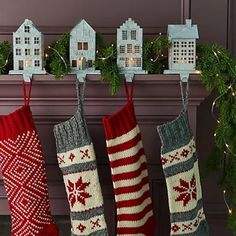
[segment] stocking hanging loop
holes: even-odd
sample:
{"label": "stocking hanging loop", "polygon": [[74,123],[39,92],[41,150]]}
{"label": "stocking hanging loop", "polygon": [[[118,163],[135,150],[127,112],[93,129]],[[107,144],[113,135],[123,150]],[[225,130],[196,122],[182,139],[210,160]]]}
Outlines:
{"label": "stocking hanging loop", "polygon": [[81,92],[80,84],[79,80],[76,80],[76,88],[77,94],[78,104],[78,108],[82,113],[83,111],[83,105],[85,94],[86,82],[86,78],[85,78],[83,83],[82,84],[82,90]]}
{"label": "stocking hanging loop", "polygon": [[30,81],[28,94],[27,96],[26,89],[26,83],[23,79],[22,83],[24,96],[24,105],[29,105],[30,101],[32,86],[32,78]]}
{"label": "stocking hanging loop", "polygon": [[[189,89],[189,82],[187,81],[188,82],[183,82],[181,79],[180,81],[181,97],[182,99],[183,109],[186,110],[188,109]],[[185,83],[185,87],[184,89],[184,85]]]}
{"label": "stocking hanging loop", "polygon": [[134,100],[133,99],[134,87],[134,79],[132,80],[131,85],[131,90],[129,95],[129,93],[128,84],[127,86],[127,81],[124,79],[125,88],[127,100],[130,101]]}

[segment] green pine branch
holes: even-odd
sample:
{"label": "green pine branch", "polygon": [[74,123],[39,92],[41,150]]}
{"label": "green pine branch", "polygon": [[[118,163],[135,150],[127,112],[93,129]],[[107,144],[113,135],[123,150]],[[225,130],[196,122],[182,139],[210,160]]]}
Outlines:
{"label": "green pine branch", "polygon": [[0,43],[0,74],[7,74],[10,69],[12,66],[12,46],[6,41],[4,41]]}

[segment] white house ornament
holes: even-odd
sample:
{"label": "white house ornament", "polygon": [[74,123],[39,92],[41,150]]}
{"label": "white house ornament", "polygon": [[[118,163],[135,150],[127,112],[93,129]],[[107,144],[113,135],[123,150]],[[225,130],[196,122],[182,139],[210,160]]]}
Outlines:
{"label": "white house ornament", "polygon": [[143,60],[142,56],[143,36],[143,29],[135,22],[130,18],[124,22],[117,30],[117,64],[122,74],[124,74],[127,81],[131,81],[133,78],[135,73],[136,74],[147,74],[147,72],[142,69]]}
{"label": "white house ornament", "polygon": [[26,19],[19,28],[18,28],[16,32],[13,32],[13,70],[9,71],[9,74],[22,74],[25,81],[29,82],[33,74],[46,74],[44,67],[44,40],[43,33],[39,32],[31,20]]}
{"label": "white house ornament", "polygon": [[70,58],[71,72],[72,74],[76,74],[78,79],[82,82],[85,78],[87,74],[100,74],[100,71],[96,70],[95,69],[94,63],[96,54],[96,33],[94,29],[83,19],[71,30],[70,35]]}
{"label": "white house ornament", "polygon": [[195,69],[196,63],[196,41],[199,37],[197,25],[192,25],[192,19],[186,19],[186,23],[183,25],[168,25],[167,35],[172,44],[169,50],[169,55],[168,59],[169,63],[169,70],[165,70],[163,74],[179,74],[182,81],[186,82],[189,78],[189,74],[198,73],[200,72]]}

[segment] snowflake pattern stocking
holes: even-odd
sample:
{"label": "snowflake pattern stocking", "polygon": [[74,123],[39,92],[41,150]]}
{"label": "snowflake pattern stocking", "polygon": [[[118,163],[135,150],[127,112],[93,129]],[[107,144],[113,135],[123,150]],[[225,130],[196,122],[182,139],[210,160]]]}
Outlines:
{"label": "snowflake pattern stocking", "polygon": [[87,127],[83,112],[83,97],[80,93],[78,82],[77,83],[78,105],[78,109],[75,115],[69,120],[55,126],[54,133],[56,140],[58,164],[62,172],[71,212],[71,222],[72,226],[71,231],[71,236],[83,235],[96,236],[108,236],[104,214],[103,201],[97,169],[96,159],[93,146]]}
{"label": "snowflake pattern stocking", "polygon": [[188,83],[186,90],[186,96],[183,95],[183,86],[181,82],[181,90],[183,102],[183,109],[179,116],[174,121],[158,126],[158,129],[162,144],[161,153],[161,161],[166,180],[169,204],[171,225],[170,234],[172,236],[176,235],[181,236],[209,236],[208,227],[203,209],[202,195],[199,172],[197,155],[196,151],[195,142],[189,124],[187,107],[188,103]]}
{"label": "snowflake pattern stocking", "polygon": [[44,159],[40,143],[32,117],[29,105],[29,100],[32,82],[31,81],[29,93],[27,100],[25,89],[25,82],[23,84],[25,99],[25,105],[14,112],[6,116],[0,117],[0,166],[8,199],[12,222],[11,236],[58,236],[58,230],[53,221],[49,207],[49,200],[47,183]]}

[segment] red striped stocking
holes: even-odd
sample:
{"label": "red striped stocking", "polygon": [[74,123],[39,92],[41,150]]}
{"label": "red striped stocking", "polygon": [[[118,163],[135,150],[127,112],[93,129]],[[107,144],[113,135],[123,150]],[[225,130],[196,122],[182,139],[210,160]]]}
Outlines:
{"label": "red striped stocking", "polygon": [[133,98],[133,82],[132,84],[131,95],[129,96],[128,88],[125,81],[126,94],[128,101],[119,111],[112,115],[104,118],[104,127],[106,135],[106,140],[107,148],[110,164],[117,211],[117,235],[139,235],[152,236],[154,232],[154,218],[148,178],[148,174],[145,155],[140,132],[135,116],[132,96]]}

